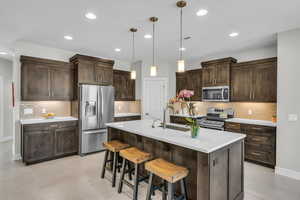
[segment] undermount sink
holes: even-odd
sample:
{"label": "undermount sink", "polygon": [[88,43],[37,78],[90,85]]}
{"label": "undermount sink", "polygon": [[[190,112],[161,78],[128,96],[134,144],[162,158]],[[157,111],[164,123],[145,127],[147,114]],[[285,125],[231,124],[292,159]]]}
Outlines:
{"label": "undermount sink", "polygon": [[[190,130],[190,129],[186,127],[182,127],[168,124],[166,126],[167,129],[171,129],[180,131],[184,131],[185,132]],[[163,125],[161,125],[158,127],[163,127]]]}

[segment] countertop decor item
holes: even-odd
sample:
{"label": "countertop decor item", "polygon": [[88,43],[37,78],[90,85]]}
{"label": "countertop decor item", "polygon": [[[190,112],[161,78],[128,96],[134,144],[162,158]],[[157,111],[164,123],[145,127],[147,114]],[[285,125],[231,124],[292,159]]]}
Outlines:
{"label": "countertop decor item", "polygon": [[53,119],[55,117],[55,113],[48,113],[42,116],[45,118],[48,119]]}
{"label": "countertop decor item", "polygon": [[[182,112],[184,108],[187,107],[189,114],[189,115],[194,116],[195,114],[195,107],[194,103],[191,102],[191,97],[194,96],[194,91],[190,90],[188,90],[184,89],[179,92],[178,97],[181,101]],[[184,114],[186,113],[181,113]]]}
{"label": "countertop decor item", "polygon": [[197,122],[197,119],[193,118],[185,118],[186,122],[187,120],[187,125],[191,127],[191,136],[192,138],[196,138],[198,135],[200,128],[200,127]]}

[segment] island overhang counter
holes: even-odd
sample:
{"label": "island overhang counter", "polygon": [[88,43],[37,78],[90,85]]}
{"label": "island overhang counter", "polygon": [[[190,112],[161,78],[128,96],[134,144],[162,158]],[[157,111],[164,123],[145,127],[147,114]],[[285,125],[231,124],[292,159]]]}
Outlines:
{"label": "island overhang counter", "polygon": [[[175,164],[183,166],[189,169],[189,174],[186,180],[189,200],[239,200],[243,199],[244,193],[244,140],[246,136],[242,134],[201,128],[197,138],[191,138],[189,131],[185,132],[171,129],[164,129],[161,127],[152,128],[152,120],[139,120],[135,121],[110,123],[106,124],[108,128],[108,140],[119,140],[141,149],[152,154],[153,158],[162,158]],[[146,173],[143,169],[140,173]]]}

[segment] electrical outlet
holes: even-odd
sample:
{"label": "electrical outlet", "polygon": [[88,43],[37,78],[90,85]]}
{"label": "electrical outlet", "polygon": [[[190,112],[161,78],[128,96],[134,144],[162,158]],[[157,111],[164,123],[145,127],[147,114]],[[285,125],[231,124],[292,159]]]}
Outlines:
{"label": "electrical outlet", "polygon": [[248,115],[252,115],[253,113],[251,109],[248,110]]}
{"label": "electrical outlet", "polygon": [[297,121],[298,119],[298,115],[296,114],[289,114],[288,117],[288,121]]}
{"label": "electrical outlet", "polygon": [[25,108],[23,112],[25,116],[26,115],[30,115],[33,114],[33,109],[31,108]]}
{"label": "electrical outlet", "polygon": [[46,109],[44,108],[42,108],[42,113],[45,114],[46,114]]}

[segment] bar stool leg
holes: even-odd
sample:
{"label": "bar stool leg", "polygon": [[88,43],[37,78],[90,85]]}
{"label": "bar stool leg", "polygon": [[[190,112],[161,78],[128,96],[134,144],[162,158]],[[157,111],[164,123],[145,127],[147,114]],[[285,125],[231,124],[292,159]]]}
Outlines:
{"label": "bar stool leg", "polygon": [[121,172],[122,171],[121,175],[118,189],[118,193],[121,193],[122,192],[123,182],[125,174],[126,162],[127,162],[125,158],[124,160],[123,158],[122,168]]}
{"label": "bar stool leg", "polygon": [[183,196],[185,200],[186,200],[188,199],[187,195],[186,186],[185,179],[181,179],[183,180],[180,180],[181,190]]}
{"label": "bar stool leg", "polygon": [[108,157],[108,150],[106,150],[105,153],[103,165],[101,174],[101,178],[103,179],[105,175],[106,165]]}
{"label": "bar stool leg", "polygon": [[162,194],[162,200],[167,200],[167,183],[164,179],[163,183]]}
{"label": "bar stool leg", "polygon": [[133,200],[137,200],[138,194],[138,185],[139,183],[138,178],[139,164],[135,164],[135,169],[134,184],[133,199]]}
{"label": "bar stool leg", "polygon": [[168,194],[167,199],[169,200],[173,200],[174,198],[174,185],[173,184],[168,182]]}
{"label": "bar stool leg", "polygon": [[129,173],[128,172],[128,177],[131,182],[132,179],[132,173],[131,166],[129,162],[127,162],[128,171]]}
{"label": "bar stool leg", "polygon": [[114,152],[113,157],[113,174],[112,183],[112,187],[115,187],[116,178],[117,166],[118,162],[117,164],[117,152]]}
{"label": "bar stool leg", "polygon": [[146,200],[151,200],[152,188],[153,174],[154,173],[150,173],[149,179],[148,183],[147,192]]}

